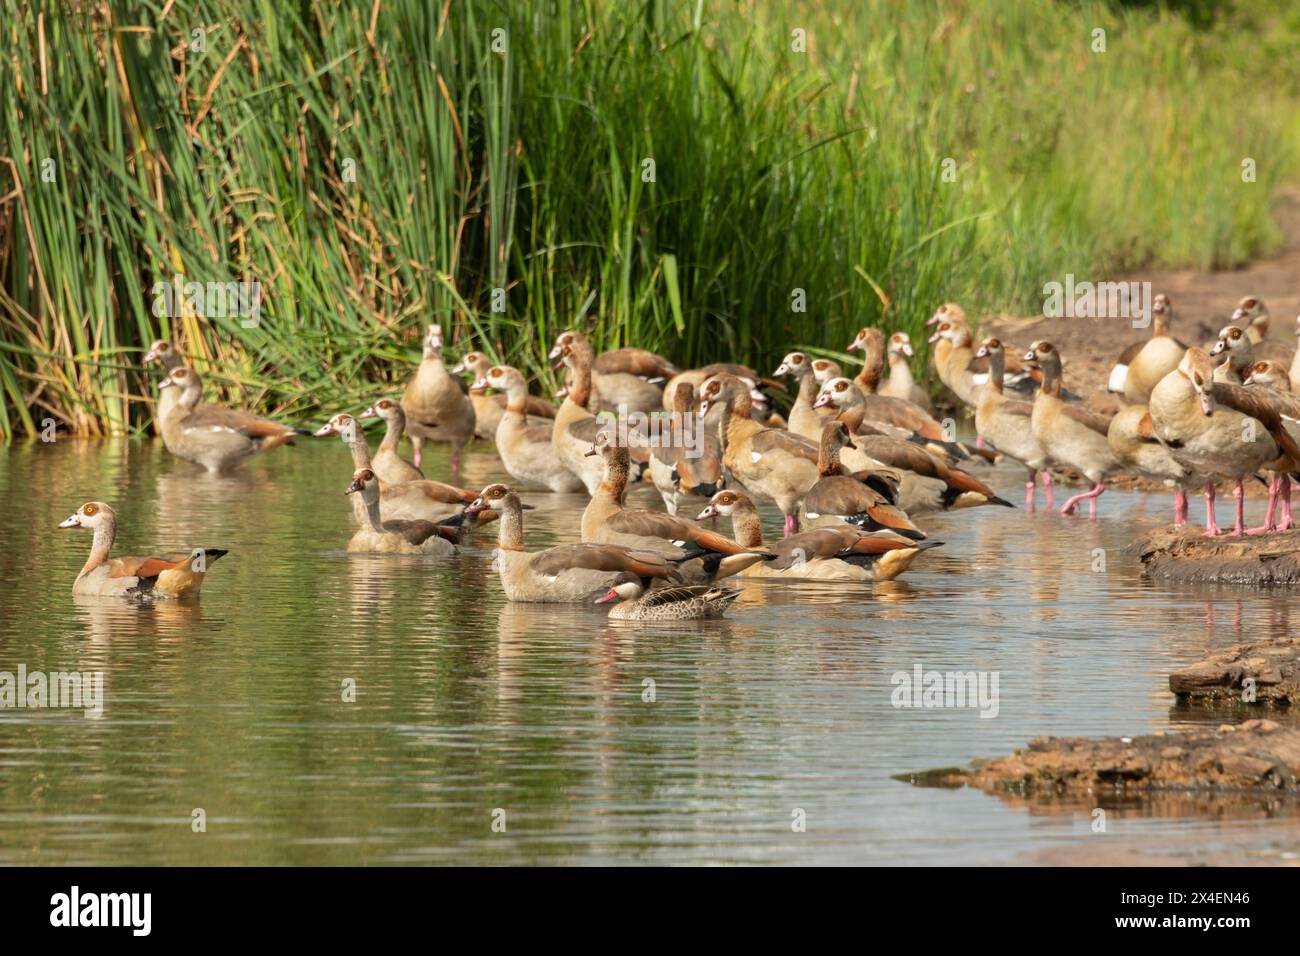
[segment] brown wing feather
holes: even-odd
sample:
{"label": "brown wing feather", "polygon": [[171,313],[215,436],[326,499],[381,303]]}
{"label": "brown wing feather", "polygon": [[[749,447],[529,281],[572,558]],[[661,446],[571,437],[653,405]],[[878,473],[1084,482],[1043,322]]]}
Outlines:
{"label": "brown wing feather", "polygon": [[602,374],[625,373],[645,377],[657,377],[670,378],[678,374],[679,370],[660,355],[647,350],[635,348],[621,348],[603,353],[595,359],[594,370]]}
{"label": "brown wing feather", "polygon": [[818,448],[813,442],[797,434],[778,429],[766,429],[752,436],[750,443],[752,450],[760,454],[779,451],[809,460],[816,464],[818,460]]}
{"label": "brown wing feather", "polygon": [[749,550],[733,540],[704,528],[696,522],[664,513],[638,510],[625,510],[610,517],[606,522],[606,527],[619,533],[659,538],[669,541],[689,541],[707,550],[723,554],[740,554]]}
{"label": "brown wing feather", "polygon": [[1059,406],[1061,413],[1079,423],[1104,436],[1108,434],[1110,422],[1113,417],[1113,413],[1109,415],[1096,412],[1077,405],[1063,403]]}
{"label": "brown wing feather", "polygon": [[804,500],[805,509],[809,514],[826,515],[848,515],[867,512],[873,508],[886,503],[884,498],[852,477],[835,475],[820,478],[806,494]]}
{"label": "brown wing feather", "polygon": [[294,430],[290,427],[240,411],[219,406],[206,404],[200,406],[184,418],[181,424],[183,428],[202,428],[221,427],[244,433],[251,437],[264,438],[294,436]]}
{"label": "brown wing feather", "polygon": [[1216,401],[1258,420],[1262,423],[1285,454],[1300,464],[1300,447],[1286,430],[1281,413],[1274,398],[1257,389],[1225,383],[1214,383],[1213,396]]}
{"label": "brown wing feather", "polygon": [[535,554],[530,561],[531,568],[539,574],[553,576],[574,568],[614,572],[627,571],[646,577],[668,578],[674,571],[663,557],[654,553],[616,546],[585,543],[557,546]]}
{"label": "brown wing feather", "polygon": [[876,394],[865,395],[864,411],[867,418],[886,422],[915,432],[926,438],[938,440],[946,439],[943,430],[935,419],[918,406],[904,399]]}

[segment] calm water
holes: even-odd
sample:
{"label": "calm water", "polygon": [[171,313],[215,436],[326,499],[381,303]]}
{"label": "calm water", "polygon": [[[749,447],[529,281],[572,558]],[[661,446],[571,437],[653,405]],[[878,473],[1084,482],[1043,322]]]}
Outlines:
{"label": "calm water", "polygon": [[[1096,852],[1202,859],[1215,852],[1274,862],[1297,844],[1297,823],[1254,811],[1201,819],[1176,803],[1111,810],[1107,835],[1093,836],[1087,807],[1024,806],[975,792],[914,789],[891,775],[1002,754],[1040,734],[1138,734],[1178,727],[1198,718],[1171,709],[1167,672],[1215,647],[1290,632],[1286,595],[1164,589],[1144,583],[1123,548],[1142,529],[1167,520],[1169,498],[1110,492],[1101,498],[1102,522],[989,508],[922,520],[947,546],[922,558],[903,581],[872,587],[748,583],[728,620],[650,629],[609,626],[599,608],[505,604],[490,565],[491,531],[454,560],[347,556],[350,463],[340,442],[306,439],[221,480],[201,475],[153,442],[74,442],[0,449],[0,670],[103,670],[106,704],[99,719],[68,711],[0,710],[0,863],[134,864],[671,863],[983,863],[1081,860]],[[74,602],[69,588],[90,547],[90,534],[54,526],[91,497],[109,501],[120,515],[119,555],[217,546],[231,550],[209,574],[200,606]],[[999,671],[1000,711],[994,720],[970,710],[893,709],[890,676],[920,663],[928,669]],[[581,497],[532,494],[525,524],[531,548],[575,539]],[[468,454],[463,484],[477,487],[505,476],[488,446]],[[1022,471],[1006,470],[993,482],[1019,501]],[[207,832],[191,831],[194,808],[206,812]],[[341,701],[344,680],[356,681],[356,703]],[[806,833],[791,832],[794,810],[806,813]],[[1104,548],[1106,571],[1093,571],[1095,548]],[[496,810],[504,810],[505,833],[491,828]],[[645,680],[655,681],[655,701],[643,701]],[[644,488],[633,493],[646,506],[658,498]],[[447,476],[436,450],[429,473]]]}

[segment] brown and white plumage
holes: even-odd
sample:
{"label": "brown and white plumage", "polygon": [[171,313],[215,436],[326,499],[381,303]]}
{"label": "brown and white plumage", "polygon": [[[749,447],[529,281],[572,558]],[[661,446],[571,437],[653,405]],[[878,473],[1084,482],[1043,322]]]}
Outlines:
{"label": "brown and white plumage", "polygon": [[[919,542],[889,530],[870,531],[847,524],[839,524],[794,533],[769,547],[776,556],[775,560],[758,564],[739,572],[744,577],[773,577],[806,580],[865,582],[891,580],[907,570],[920,552],[943,543],[931,541]],[[749,548],[764,547],[760,518],[752,500],[739,491],[725,490],[718,493],[699,516],[700,520],[716,516],[731,517],[735,539]]]}
{"label": "brown and white plumage", "polygon": [[585,488],[581,478],[573,473],[558,456],[552,441],[554,426],[552,421],[529,422],[526,412],[527,402],[527,385],[521,373],[511,366],[494,366],[476,383],[476,387],[489,387],[507,394],[507,408],[498,427],[496,438],[497,451],[508,473],[517,481],[529,486],[560,492],[577,492]]}
{"label": "brown and white plumage", "polygon": [[228,553],[225,549],[194,549],[188,553],[154,557],[109,557],[117,530],[117,518],[112,508],[103,502],[87,502],[57,526],[62,529],[81,527],[93,530],[92,553],[74,581],[72,589],[74,595],[86,596],[142,598],[183,598],[198,596],[209,564]]}
{"label": "brown and white plumage", "polygon": [[412,380],[407,384],[401,403],[406,416],[406,430],[414,446],[414,463],[417,468],[421,466],[423,445],[426,440],[449,443],[452,448],[452,472],[459,472],[461,450],[473,435],[475,429],[474,410],[461,381],[448,372],[442,358],[443,339],[441,326],[430,324],[423,339],[423,357]]}
{"label": "brown and white plumage", "polygon": [[1042,372],[1042,382],[1034,400],[1031,424],[1034,434],[1051,460],[1072,467],[1094,484],[1088,492],[1071,497],[1062,507],[1061,514],[1071,514],[1080,501],[1089,501],[1091,515],[1096,516],[1096,498],[1105,491],[1104,479],[1120,469],[1120,461],[1110,446],[1108,436],[1110,417],[1063,401],[1061,397],[1062,367],[1059,352],[1049,343],[1041,340],[1032,344],[1024,357],[1024,361],[1035,364]]}
{"label": "brown and white plumage", "polygon": [[345,493],[360,496],[364,506],[364,522],[349,541],[346,551],[353,553],[384,553],[447,556],[455,553],[455,544],[460,538],[459,528],[424,519],[384,519],[381,514],[381,493],[380,482],[374,471],[367,467],[355,470]]}
{"label": "brown and white plumage", "polygon": [[400,455],[399,444],[405,430],[406,415],[400,404],[389,399],[381,399],[373,404],[361,414],[360,419],[378,418],[385,422],[385,434],[371,460],[371,466],[381,481],[390,484],[424,479],[423,472]]}
{"label": "brown and white plumage", "polygon": [[178,397],[161,423],[165,444],[173,454],[202,465],[213,473],[235,467],[249,457],[282,445],[291,444],[303,431],[240,411],[211,404],[201,404],[202,380],[192,369],[177,367],[159,383],[160,390],[176,389]]}
{"label": "brown and white plumage", "polygon": [[531,602],[577,602],[589,599],[607,584],[611,573],[628,571],[644,577],[676,582],[680,577],[671,563],[661,554],[605,544],[587,543],[561,545],[531,554],[524,549],[522,506],[517,494],[505,484],[493,484],[484,488],[468,510],[474,512],[491,509],[502,514],[494,560],[506,596],[510,601]]}
{"label": "brown and white plumage", "polygon": [[740,595],[739,591],[708,585],[675,585],[651,590],[648,580],[630,572],[624,572],[614,578],[607,593],[596,600],[596,604],[620,601],[610,609],[609,619],[617,621],[652,622],[660,621],[669,622],[720,618],[731,603]]}
{"label": "brown and white plumage", "polygon": [[[486,387],[477,387],[478,380],[484,377],[493,364],[490,358],[481,351],[472,351],[465,354],[460,361],[450,371],[453,376],[470,371],[474,385],[469,390],[469,398],[475,413],[475,436],[484,440],[494,440],[498,426],[506,408],[507,396],[501,393],[488,394]],[[532,417],[554,419],[557,411],[553,404],[540,396],[527,395],[525,413]]]}
{"label": "brown and white plumage", "polygon": [[1047,452],[1034,433],[1032,427],[1033,404],[1006,395],[1003,387],[1005,352],[1002,342],[995,337],[987,337],[975,355],[989,360],[988,382],[980,389],[975,418],[977,433],[1002,454],[1023,464],[1028,470],[1026,489],[1026,507],[1033,508],[1036,476],[1041,472],[1046,494],[1046,507],[1053,507],[1053,489]]}

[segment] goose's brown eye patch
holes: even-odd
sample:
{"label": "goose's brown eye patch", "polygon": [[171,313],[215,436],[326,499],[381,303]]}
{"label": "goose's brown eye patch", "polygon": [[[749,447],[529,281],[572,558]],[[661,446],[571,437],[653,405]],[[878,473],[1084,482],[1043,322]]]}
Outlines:
{"label": "goose's brown eye patch", "polygon": [[1233,328],[1229,334],[1231,338],[1235,340],[1240,339],[1242,333],[1241,333],[1240,329]]}
{"label": "goose's brown eye patch", "polygon": [[1247,309],[1251,309],[1255,308],[1257,304],[1256,300],[1252,298],[1249,298],[1243,302],[1243,307]]}
{"label": "goose's brown eye patch", "polygon": [[995,338],[988,340],[986,346],[990,349],[997,349],[1002,347],[1000,341]]}
{"label": "goose's brown eye patch", "polygon": [[500,377],[504,375],[504,369],[500,367],[494,367],[488,372],[489,376],[496,377]]}
{"label": "goose's brown eye patch", "polygon": [[797,353],[792,354],[790,359],[791,363],[797,365],[802,364],[804,360],[804,355]]}
{"label": "goose's brown eye patch", "polygon": [[836,384],[835,389],[837,391],[845,391],[847,387],[847,383],[841,382]]}
{"label": "goose's brown eye patch", "polygon": [[98,511],[95,505],[91,503],[88,503],[83,506],[83,514],[87,516],[92,516]]}

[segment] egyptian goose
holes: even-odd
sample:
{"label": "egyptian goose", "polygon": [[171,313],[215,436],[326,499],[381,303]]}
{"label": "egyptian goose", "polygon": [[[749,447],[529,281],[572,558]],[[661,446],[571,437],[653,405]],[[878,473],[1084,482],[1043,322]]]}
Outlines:
{"label": "egyptian goose", "polygon": [[796,351],[786,354],[773,375],[777,377],[790,374],[797,380],[797,394],[788,417],[788,430],[812,441],[819,441],[825,420],[812,406],[816,399],[818,388],[812,362],[805,353]]}
{"label": "egyptian goose", "polygon": [[650,590],[650,579],[631,572],[623,572],[615,577],[605,595],[596,599],[596,603],[619,602],[610,609],[609,619],[642,622],[716,619],[722,617],[727,607],[740,595],[740,591],[705,585],[679,585]]}
{"label": "egyptian goose", "polygon": [[[506,396],[499,393],[489,395],[483,388],[470,388],[469,397],[475,412],[475,436],[484,440],[494,440],[497,428],[506,407]],[[464,356],[459,363],[450,370],[451,374],[471,373],[471,381],[475,382],[484,377],[493,364],[490,358],[481,351],[471,351]],[[542,397],[530,394],[527,399],[526,414],[533,417],[555,419],[557,409],[553,404]]]}
{"label": "egyptian goose", "polygon": [[679,369],[661,355],[645,349],[626,347],[603,352],[596,357],[592,370],[599,374],[628,374],[637,376],[660,385],[679,373]]}
{"label": "egyptian goose", "polygon": [[236,466],[250,456],[283,445],[293,444],[295,436],[311,433],[239,411],[210,404],[200,405],[202,382],[198,374],[191,369],[180,367],[173,370],[159,384],[160,389],[176,388],[179,396],[160,423],[166,447],[176,456],[202,465],[214,473]]}
{"label": "egyptian goose", "polygon": [[915,381],[909,360],[915,353],[907,332],[899,331],[892,334],[887,341],[886,348],[890,376],[879,386],[879,394],[910,401],[920,407],[929,414],[933,414],[933,407],[929,393]]}
{"label": "egyptian goose", "polygon": [[[1300,438],[1300,397],[1292,394],[1288,373],[1281,364],[1273,361],[1256,362],[1247,372],[1244,383],[1253,391],[1260,391],[1280,413],[1284,428],[1293,439]],[[1294,524],[1291,499],[1292,485],[1290,473],[1285,470],[1273,474],[1270,489],[1269,505],[1265,525],[1250,531],[1261,532],[1276,530],[1289,530]],[[1282,505],[1282,521],[1280,525],[1275,523],[1276,505],[1279,499]]]}
{"label": "egyptian goose", "polygon": [[385,434],[371,460],[370,465],[382,481],[388,484],[423,480],[424,476],[420,469],[400,456],[398,447],[405,430],[405,414],[400,403],[386,399],[382,399],[365,410],[360,416],[361,420],[379,418],[385,422]]}
{"label": "egyptian goose", "polygon": [[[1203,350],[1189,347],[1181,364],[1153,389],[1149,408],[1156,436],[1167,446],[1176,460],[1198,474],[1226,477],[1234,481],[1235,519],[1232,535],[1244,534],[1244,478],[1262,470],[1287,471],[1300,461],[1300,448],[1287,432],[1276,402],[1271,401],[1265,390],[1214,382],[1210,356]],[[1206,505],[1206,536],[1220,534],[1214,515],[1215,490],[1213,480],[1206,480],[1204,490]],[[1276,503],[1276,485],[1270,489],[1270,499]]]}
{"label": "egyptian goose", "polygon": [[627,448],[619,444],[610,431],[601,431],[589,453],[603,460],[604,472],[600,485],[581,517],[581,535],[584,542],[618,545],[661,554],[673,561],[682,577],[690,581],[714,579],[730,575],[771,556],[764,552],[755,552],[686,518],[642,509],[627,509],[624,504],[629,465]]}
{"label": "egyptian goose", "polygon": [[819,477],[804,497],[804,516],[812,528],[828,524],[851,524],[871,530],[890,530],[917,541],[925,537],[904,511],[894,504],[899,495],[897,484],[874,471],[862,472],[861,476],[847,473],[840,461],[841,448],[855,449],[848,424],[832,419],[824,427],[819,446]]}
{"label": "egyptian goose", "polygon": [[773,500],[784,515],[784,532],[787,536],[799,530],[799,509],[803,496],[817,480],[817,446],[805,438],[785,430],[770,429],[753,420],[750,390],[740,378],[724,373],[707,378],[701,386],[701,411],[707,416],[711,406],[722,406],[723,461],[727,470],[748,489]]}
{"label": "egyptian goose", "polygon": [[81,527],[93,530],[92,549],[88,559],[74,581],[72,591],[73,595],[96,596],[184,598],[198,595],[209,564],[228,553],[225,549],[195,549],[186,554],[174,554],[163,557],[109,557],[115,538],[117,525],[116,513],[105,503],[93,501],[85,504],[57,526],[62,529]]}
{"label": "egyptian goose", "polygon": [[[881,422],[931,440],[946,441],[947,437],[940,423],[921,407],[910,401],[876,393],[884,363],[884,338],[879,329],[864,327],[858,333],[848,349],[861,349],[864,355],[863,368],[853,381],[861,393],[865,418],[873,422]],[[826,384],[821,387],[825,393]]]}
{"label": "egyptian goose", "polygon": [[1109,375],[1108,390],[1122,394],[1128,403],[1145,405],[1154,386],[1167,374],[1178,366],[1187,346],[1170,336],[1170,330],[1174,316],[1171,300],[1162,293],[1155,296],[1151,308],[1152,326],[1150,339],[1131,344],[1121,355]]}
{"label": "egyptian goose", "polygon": [[[620,371],[605,373],[592,369],[592,391],[588,404],[591,412],[610,411],[622,416],[634,411],[649,412],[662,406],[663,390],[660,385],[650,382],[638,375]],[[583,343],[594,356],[594,350],[586,336],[575,330],[567,330],[559,335],[548,356],[553,361],[560,358],[563,347]],[[629,363],[621,362],[617,357],[611,361],[611,366]]]}
{"label": "egyptian goose", "polygon": [[720,439],[716,431],[705,427],[702,416],[696,415],[693,388],[689,382],[679,382],[676,387],[673,414],[669,421],[668,441],[659,441],[652,450],[649,463],[650,476],[670,515],[677,515],[680,505],[692,498],[708,499],[725,485]]}
{"label": "egyptian goose", "polygon": [[1047,454],[1031,427],[1033,405],[1029,402],[1007,397],[1003,388],[1005,348],[997,337],[988,337],[982,343],[975,356],[989,359],[989,377],[985,387],[980,390],[975,420],[978,434],[1000,453],[1024,465],[1028,470],[1025,507],[1032,509],[1034,505],[1035,478],[1040,472],[1046,493],[1045,504],[1049,509],[1054,506],[1052,477],[1049,470]]}
{"label": "egyptian goose", "polygon": [[551,354],[558,358],[557,364],[568,369],[570,385],[558,409],[552,428],[552,443],[558,459],[568,470],[581,479],[589,495],[594,495],[601,482],[604,469],[600,459],[586,454],[594,442],[600,423],[591,410],[592,378],[592,350],[586,339],[566,332],[561,338],[569,337],[570,341],[566,344],[557,343]]}
{"label": "egyptian goose", "polygon": [[1253,296],[1247,296],[1240,301],[1232,316],[1233,324],[1242,325],[1252,344],[1255,358],[1259,360],[1275,361],[1287,366],[1295,359],[1296,348],[1268,338],[1270,319],[1268,308],[1263,301]]}
{"label": "egyptian goose", "polygon": [[1176,459],[1168,448],[1156,436],[1154,423],[1148,407],[1144,404],[1133,404],[1120,409],[1111,420],[1107,434],[1109,445],[1125,471],[1153,481],[1161,482],[1175,488],[1175,527],[1183,527],[1188,521],[1188,502],[1186,492],[1187,488],[1200,486],[1205,479],[1198,477],[1185,465]]}
{"label": "egyptian goose", "polygon": [[971,367],[974,356],[972,345],[973,337],[964,310],[954,303],[947,303],[939,307],[927,323],[937,325],[936,331],[927,339],[933,347],[932,358],[936,373],[942,383],[963,403],[973,408],[978,404],[978,385]]}
{"label": "egyptian goose", "polygon": [[856,383],[844,378],[827,381],[814,407],[829,406],[838,410],[838,418],[846,424],[855,442],[854,449],[866,457],[849,462],[852,468],[892,468],[900,478],[897,504],[910,515],[992,504],[1013,507],[979,479],[949,464],[948,449],[955,447],[952,443],[919,442],[901,439],[881,432],[863,420],[869,397],[863,395]]}
{"label": "egyptian goose", "polygon": [[368,468],[362,468],[355,471],[345,493],[349,495],[359,495],[364,505],[365,521],[350,539],[346,549],[350,553],[385,553],[448,556],[456,553],[455,543],[459,540],[460,532],[456,527],[422,519],[384,519],[381,515],[381,495],[380,482],[374,471]]}
{"label": "egyptian goose", "polygon": [[585,489],[582,479],[567,468],[558,456],[552,441],[553,422],[529,424],[527,418],[527,385],[522,374],[512,366],[494,366],[476,383],[476,387],[489,387],[507,394],[507,409],[500,422],[495,438],[498,453],[508,473],[518,482],[556,492],[575,492]]}
{"label": "egyptian goose", "polygon": [[1247,332],[1238,326],[1230,325],[1220,329],[1219,336],[1208,354],[1213,358],[1223,356],[1221,364],[1214,369],[1214,381],[1239,385],[1243,384],[1245,375],[1255,361],[1253,343]]}
{"label": "egyptian goose", "polygon": [[442,359],[443,337],[440,325],[429,325],[423,340],[423,356],[415,375],[407,385],[401,403],[406,416],[406,429],[414,448],[414,466],[421,467],[423,443],[427,440],[450,443],[451,448],[452,473],[459,474],[461,450],[475,432],[474,410],[461,381],[449,373]]}
{"label": "egyptian goose", "polygon": [[[705,380],[716,375],[725,374],[734,376],[746,384],[750,390],[751,399],[754,403],[756,413],[766,413],[767,398],[762,389],[773,388],[784,391],[784,385],[773,379],[760,377],[754,369],[737,363],[714,363],[697,369],[692,369],[681,372],[669,380],[665,386],[664,407],[667,411],[672,409],[672,396],[676,387],[683,382],[691,384],[698,394],[699,388]],[[717,412],[713,412],[710,418],[710,422],[716,421]]]}
{"label": "egyptian goose", "polygon": [[466,511],[473,513],[491,509],[501,516],[494,562],[508,600],[518,602],[577,602],[587,600],[608,582],[610,573],[627,572],[654,579],[677,581],[680,576],[663,555],[612,545],[589,543],[560,545],[533,554],[525,551],[521,502],[516,492],[503,483],[486,486]]}
{"label": "egyptian goose", "polygon": [[[147,365],[154,362],[160,363],[166,376],[176,369],[185,365],[184,360],[178,349],[166,340],[155,340],[143,358],[143,364]],[[160,390],[158,394],[155,415],[161,429],[161,423],[175,406],[180,396],[180,389]],[[164,436],[164,445],[175,454],[174,450],[168,445],[166,436]],[[203,408],[203,402],[196,407]]]}
{"label": "egyptian goose", "polygon": [[[440,520],[460,512],[464,505],[476,499],[474,493],[445,483],[424,479],[407,481],[390,484],[380,477],[381,512],[385,520]],[[360,425],[353,416],[340,412],[314,433],[319,437],[338,435],[350,451],[354,470],[373,469],[373,464],[367,442]],[[363,498],[353,497],[354,516],[360,526],[365,527],[367,522]]]}
{"label": "egyptian goose", "polygon": [[828,359],[814,359],[811,363],[815,381],[819,390],[828,380],[843,377],[840,365],[835,361]]}
{"label": "egyptian goose", "polygon": [[1031,421],[1033,433],[1052,461],[1072,467],[1094,484],[1089,491],[1069,498],[1060,510],[1063,515],[1070,515],[1082,500],[1089,501],[1090,517],[1096,517],[1096,499],[1105,491],[1104,478],[1120,469],[1120,462],[1109,444],[1110,417],[1064,402],[1061,397],[1061,362],[1058,351],[1049,343],[1041,340],[1033,343],[1025,354],[1024,361],[1032,363],[1042,371],[1042,382],[1034,400]]}
{"label": "egyptian goose", "polygon": [[[869,532],[861,528],[843,524],[803,531],[784,538],[770,549],[778,556],[773,561],[756,564],[740,572],[741,576],[860,582],[892,580],[908,569],[916,556],[923,550],[943,545],[937,541],[914,541],[890,531]],[[757,509],[749,497],[739,491],[725,490],[718,493],[699,516],[699,520],[720,516],[731,517],[735,539],[751,548],[763,547],[761,523]]]}

